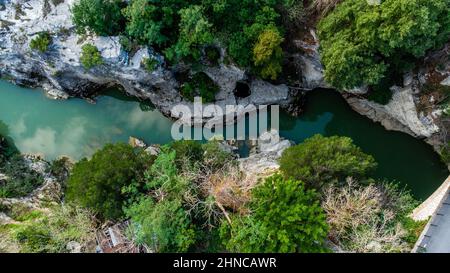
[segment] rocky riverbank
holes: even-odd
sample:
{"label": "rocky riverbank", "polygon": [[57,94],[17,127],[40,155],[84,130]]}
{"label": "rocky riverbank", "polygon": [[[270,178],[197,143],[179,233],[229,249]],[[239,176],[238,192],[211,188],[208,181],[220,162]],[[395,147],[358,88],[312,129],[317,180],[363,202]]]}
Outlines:
{"label": "rocky riverbank", "polygon": [[[50,97],[64,99],[70,97],[79,97],[90,98],[95,96],[100,89],[113,85],[122,87],[129,95],[143,99],[150,100],[164,115],[171,116],[172,107],[180,103],[192,108],[192,103],[183,99],[179,92],[179,84],[174,75],[190,70],[182,65],[168,68],[161,64],[155,72],[148,72],[141,65],[143,59],[154,53],[151,49],[141,48],[132,56],[122,50],[118,37],[83,37],[76,34],[71,19],[70,7],[75,0],[65,0],[55,6],[51,1],[43,0],[8,0],[3,3],[3,7],[0,11],[0,23],[2,29],[0,35],[0,73],[2,77],[20,85],[43,88]],[[244,71],[231,64],[227,65],[222,64],[217,67],[203,67],[202,70],[216,82],[221,89],[216,96],[216,105],[247,105],[278,104],[287,108],[297,92],[290,90],[286,84],[276,85],[257,79],[248,78]],[[79,61],[82,46],[87,43],[92,43],[99,49],[104,60],[104,65],[88,70],[82,67]],[[50,32],[53,42],[47,53],[40,53],[32,51],[29,46],[30,42],[38,33],[44,31]],[[244,82],[248,84],[250,95],[244,99],[234,95],[237,82]]]}
{"label": "rocky riverbank", "polygon": [[[68,0],[55,2],[46,0],[5,0],[0,3],[0,76],[20,85],[43,88],[50,97],[58,99],[73,97],[91,98],[96,96],[101,89],[112,85],[121,86],[127,94],[141,99],[150,100],[165,116],[173,116],[172,109],[174,105],[182,104],[192,109],[194,104],[183,99],[179,92],[180,83],[175,76],[180,73],[189,73],[189,67],[178,65],[170,68],[160,64],[156,71],[149,73],[141,66],[142,60],[152,54],[160,60],[164,59],[148,48],[140,48],[132,56],[121,49],[118,37],[110,37],[80,36],[75,33],[69,9],[75,0]],[[386,106],[369,101],[364,97],[365,89],[343,92],[345,98],[354,110],[382,124],[389,130],[398,130],[426,140],[438,151],[447,143],[447,123],[442,119],[443,114],[436,104],[428,103],[425,109],[420,109],[424,100],[434,101],[432,96],[424,96],[422,91],[424,84],[439,77],[441,85],[449,85],[449,73],[448,48],[432,53],[423,67],[405,76],[404,87],[393,87],[393,98]],[[278,85],[250,77],[242,70],[232,64],[222,64],[215,67],[203,66],[202,69],[221,89],[215,98],[217,105],[247,105],[278,104],[286,109],[296,112],[300,110],[296,105],[298,95],[302,91],[318,88],[331,88],[323,79],[323,68],[318,50],[319,42],[313,29],[301,39],[291,41],[298,51],[289,56],[289,60],[298,72],[298,86],[292,88],[285,84]],[[92,43],[99,49],[104,60],[104,65],[88,70],[81,66],[79,60],[82,45]],[[47,53],[38,53],[31,50],[29,45],[31,40],[41,31],[49,31],[53,42]],[[244,97],[235,96],[237,82],[248,84],[249,95]]]}

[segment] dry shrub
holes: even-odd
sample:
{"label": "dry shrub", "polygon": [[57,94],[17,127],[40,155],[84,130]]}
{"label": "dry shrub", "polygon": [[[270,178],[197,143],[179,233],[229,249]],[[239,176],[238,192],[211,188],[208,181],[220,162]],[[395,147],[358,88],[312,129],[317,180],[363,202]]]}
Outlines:
{"label": "dry shrub", "polygon": [[357,186],[353,179],[348,179],[347,184],[341,187],[332,186],[325,190],[324,195],[324,200],[322,205],[327,215],[327,220],[330,226],[330,239],[345,251],[350,252],[404,252],[409,251],[409,244],[403,240],[406,231],[396,217],[401,210],[395,209],[399,206],[392,206],[392,197],[389,196],[385,186],[379,185]]}
{"label": "dry shrub", "polygon": [[[249,201],[250,189],[247,185],[239,168],[234,162],[224,164],[220,169],[209,169],[207,164],[200,166],[201,172],[188,171],[183,173],[183,177],[190,179],[190,181],[196,181],[192,186],[196,188],[191,192],[187,192],[183,197],[190,208],[187,212],[191,213],[200,213],[205,220],[204,226],[212,228],[219,224],[224,217],[227,221],[232,222],[229,216],[233,211],[242,214],[247,213],[245,204]],[[194,193],[200,191],[200,195]]]}
{"label": "dry shrub", "polygon": [[249,199],[249,190],[245,188],[244,189],[240,183],[242,179],[239,172],[229,171],[225,173],[215,173],[209,176],[203,185],[210,195],[214,197],[215,201],[222,205],[223,207],[228,208],[234,211],[240,212]]}
{"label": "dry shrub", "polygon": [[332,235],[336,235],[337,237],[349,229],[353,229],[361,225],[369,224],[374,215],[377,215],[382,209],[380,200],[381,198],[381,194],[375,186],[371,185],[365,188],[357,189],[354,182],[352,180],[348,180],[348,185],[342,188],[330,187],[325,191],[325,199],[322,206],[327,213],[328,222],[332,231]]}

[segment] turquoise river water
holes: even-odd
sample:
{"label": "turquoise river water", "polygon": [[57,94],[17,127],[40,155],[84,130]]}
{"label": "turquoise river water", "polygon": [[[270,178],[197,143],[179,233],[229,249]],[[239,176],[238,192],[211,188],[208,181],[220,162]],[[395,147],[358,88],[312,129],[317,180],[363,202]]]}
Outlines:
{"label": "turquoise river water", "polygon": [[[89,155],[108,142],[128,141],[129,136],[139,137],[149,143],[162,144],[170,142],[172,121],[148,105],[126,97],[115,91],[110,91],[97,98],[97,104],[92,104],[80,99],[72,99],[65,101],[57,101],[46,98],[43,93],[36,90],[18,87],[4,81],[0,81],[0,122],[7,126],[0,126],[0,133],[11,136],[22,153],[41,153],[49,160],[65,154],[76,160]],[[411,190],[417,198],[424,199],[437,189],[448,175],[448,170],[431,147],[423,142],[403,133],[387,131],[380,125],[358,114],[351,109],[337,92],[329,90],[319,90],[308,93],[305,111],[300,117],[292,117],[281,112],[280,127],[280,135],[298,143],[315,134],[348,136],[367,153],[373,155],[379,164],[375,177],[397,181]]]}

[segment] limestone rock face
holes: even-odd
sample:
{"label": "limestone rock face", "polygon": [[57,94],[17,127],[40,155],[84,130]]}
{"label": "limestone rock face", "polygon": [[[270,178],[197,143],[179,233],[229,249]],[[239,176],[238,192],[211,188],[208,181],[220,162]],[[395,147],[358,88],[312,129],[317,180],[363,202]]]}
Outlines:
{"label": "limestone rock face", "polygon": [[[63,99],[70,97],[77,97],[88,98],[96,96],[98,91],[105,87],[115,85],[121,86],[129,95],[149,100],[166,116],[171,116],[171,109],[180,103],[193,107],[191,102],[183,100],[178,91],[179,85],[172,70],[168,70],[160,66],[154,71],[150,73],[141,67],[142,60],[151,56],[162,62],[164,58],[148,48],[142,47],[132,57],[122,50],[118,37],[99,37],[95,36],[81,37],[75,33],[71,17],[70,9],[76,0],[67,0],[55,6],[52,1],[42,0],[9,0],[1,2],[3,6],[0,10],[0,74],[20,85],[43,88],[50,98]],[[236,67],[221,65],[222,66],[203,69],[219,85],[221,90],[216,98],[218,105],[255,104],[288,104],[292,98],[286,85],[277,86],[261,81],[249,81],[252,87],[252,95],[244,101],[238,101],[232,92],[236,86],[236,82],[245,78],[245,72]],[[95,45],[99,50],[104,60],[104,64],[88,70],[83,68],[79,61],[82,46],[88,43]],[[39,53],[29,49],[30,42],[38,33],[44,31],[49,32],[52,38],[52,43],[46,53]],[[16,9],[17,4],[21,9]]]}
{"label": "limestone rock face", "polygon": [[324,81],[324,68],[321,62],[319,51],[319,41],[315,31],[311,28],[310,33],[311,39],[306,40],[298,40],[294,41],[294,43],[298,49],[305,53],[301,54],[294,55],[295,62],[297,62],[302,74],[301,76],[303,88],[311,90],[317,88],[326,88],[331,87]]}
{"label": "limestone rock face", "polygon": [[449,76],[440,83],[443,85],[450,86],[450,76]]}
{"label": "limestone rock face", "polygon": [[439,131],[439,127],[433,123],[432,119],[423,116],[421,117],[417,111],[416,105],[414,101],[412,86],[408,86],[404,88],[397,87],[393,88],[393,96],[391,101],[386,105],[381,105],[367,100],[352,96],[347,96],[347,101],[353,109],[361,114],[366,116],[373,120],[381,123],[387,130],[397,130],[405,132],[417,137],[430,137]]}
{"label": "limestone rock face", "polygon": [[248,157],[239,159],[240,168],[248,177],[252,177],[255,181],[259,178],[269,175],[274,172],[276,172],[279,168],[278,160],[282,154],[284,150],[292,145],[292,144],[289,140],[281,139],[277,131],[273,130],[262,134],[259,138],[257,142],[258,149]]}

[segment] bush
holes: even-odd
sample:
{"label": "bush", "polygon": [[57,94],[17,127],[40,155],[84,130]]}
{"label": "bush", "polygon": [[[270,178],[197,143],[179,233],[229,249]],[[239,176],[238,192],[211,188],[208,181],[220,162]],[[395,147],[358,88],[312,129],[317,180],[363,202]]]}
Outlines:
{"label": "bush", "polygon": [[142,64],[147,72],[151,72],[150,73],[156,70],[158,65],[158,61],[156,59],[152,58],[143,58],[142,63]]}
{"label": "bush", "polygon": [[374,85],[394,71],[400,72],[413,67],[415,59],[423,57],[428,50],[440,47],[447,41],[450,33],[450,17],[447,0],[383,0],[380,5],[371,5],[367,0],[347,0],[339,4],[336,8],[320,21],[318,27],[321,44],[321,55],[325,68],[325,79],[332,85],[340,89],[351,88],[366,85]]}
{"label": "bush", "polygon": [[86,159],[82,159],[74,165],[71,176],[68,181],[66,196],[67,200],[74,202],[91,209],[103,218],[110,219],[117,219],[123,216],[122,207],[127,199],[127,195],[122,193],[122,188],[129,185],[134,182],[139,184],[143,183],[144,175],[145,170],[151,166],[153,159],[147,153],[140,149],[133,149],[130,145],[120,143],[118,144],[108,144],[102,149],[96,152],[90,160]]}
{"label": "bush", "polygon": [[69,158],[65,157],[61,157],[61,158],[53,160],[50,165],[50,171],[52,175],[56,177],[58,181],[64,185],[70,174],[69,171],[72,166],[72,163]]}
{"label": "bush", "polygon": [[187,252],[195,242],[196,238],[196,234],[194,226],[191,222],[189,216],[183,207],[179,199],[163,201],[156,203],[150,198],[146,198],[139,202],[134,204],[127,210],[127,214],[131,219],[132,224],[131,229],[135,237],[135,241],[139,244],[149,247],[153,250],[159,252]]}
{"label": "bush", "polygon": [[103,64],[103,60],[101,55],[99,51],[96,46],[89,44],[87,44],[82,47],[82,52],[80,57],[80,61],[83,66],[87,69],[90,69],[96,66]]}
{"label": "bush", "polygon": [[176,154],[175,162],[178,169],[181,170],[192,169],[192,166],[199,162],[203,161],[203,155],[204,151],[203,150],[202,145],[199,141],[189,140],[182,140],[180,141],[176,141],[170,144],[170,148],[174,150]]}
{"label": "bush", "polygon": [[344,251],[355,252],[409,252],[417,240],[423,227],[423,223],[414,221],[408,216],[418,204],[408,192],[401,190],[393,184],[382,182],[365,186],[358,186],[353,180],[349,179],[347,184],[339,187],[333,186],[326,190],[324,196],[323,207],[327,214],[327,219],[331,229],[330,233],[330,237],[332,241],[340,246]]}
{"label": "bush", "polygon": [[187,59],[195,62],[199,61],[201,54],[201,47],[209,44],[213,41],[212,26],[204,15],[203,7],[197,5],[193,5],[179,11],[180,16],[179,35],[177,43],[166,51],[166,55],[170,61],[179,61],[183,59]]}
{"label": "bush", "polygon": [[325,251],[324,242],[326,238],[328,229],[326,222],[326,217],[320,205],[314,190],[306,190],[303,183],[295,180],[285,180],[279,173],[265,179],[263,184],[254,189],[250,207],[254,214],[247,216],[234,218],[231,229],[225,221],[221,229],[222,239],[228,250],[238,252],[265,252],[272,253],[301,252],[305,253]]}
{"label": "bush", "polygon": [[183,177],[179,176],[177,170],[175,163],[175,152],[165,146],[151,168],[146,174],[147,180],[145,189],[152,194],[146,194],[136,198],[137,202],[132,202],[130,206],[125,210],[127,215],[131,220],[131,231],[135,238],[137,243],[149,247],[153,250],[159,252],[187,252],[196,240],[196,234],[195,227],[191,220],[191,216],[185,209],[186,203],[185,199],[191,196],[191,183]]}
{"label": "bush", "polygon": [[121,46],[121,49],[128,53],[132,52],[135,47],[137,47],[137,46],[129,37],[122,35],[119,38],[119,42]]}
{"label": "bush", "polygon": [[31,170],[26,162],[21,155],[14,155],[5,163],[0,167],[0,171],[5,174],[8,178],[7,180],[0,184],[0,198],[3,197],[11,198],[24,197],[31,193],[44,182],[42,175],[33,170]]}
{"label": "bush", "polygon": [[214,46],[207,46],[205,49],[205,53],[207,61],[213,66],[217,66],[219,63],[219,62],[221,55],[220,49]]}
{"label": "bush", "polygon": [[307,12],[304,6],[303,1],[299,0],[286,0],[282,1],[284,2],[281,8],[282,13],[282,17],[286,30],[291,31],[302,26],[305,22],[307,18]]}
{"label": "bush", "polygon": [[312,187],[320,190],[324,184],[341,181],[348,176],[359,177],[363,177],[376,168],[377,165],[373,157],[362,152],[360,148],[353,144],[352,140],[347,137],[324,137],[319,135],[315,135],[296,146],[291,147],[285,150],[280,159],[280,169],[286,177],[305,182],[307,187]]}
{"label": "bush", "polygon": [[203,72],[199,72],[194,75],[189,81],[184,83],[181,88],[181,93],[183,97],[193,102],[196,96],[200,96],[205,103],[214,102],[215,98],[215,95],[219,92],[220,88],[207,74]]}
{"label": "bush", "polygon": [[114,36],[121,32],[124,28],[124,18],[120,10],[124,7],[123,1],[117,0],[81,0],[72,6],[72,18],[77,30],[78,34],[84,34],[89,31],[91,31],[100,36]]}
{"label": "bush", "polygon": [[49,33],[47,32],[40,32],[37,37],[31,40],[30,45],[30,47],[31,49],[40,51],[42,53],[46,52],[48,49],[48,48],[52,41],[52,39]]}
{"label": "bush", "polygon": [[279,73],[283,70],[281,65],[283,58],[283,52],[281,46],[281,44],[284,40],[278,30],[274,28],[268,28],[259,35],[258,40],[253,50],[253,57],[255,66],[259,69],[261,78],[276,80]]}

